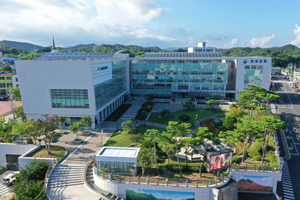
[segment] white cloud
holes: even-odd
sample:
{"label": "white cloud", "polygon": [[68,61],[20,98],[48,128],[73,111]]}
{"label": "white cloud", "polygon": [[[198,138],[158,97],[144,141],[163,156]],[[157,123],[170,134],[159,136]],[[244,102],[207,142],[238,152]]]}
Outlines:
{"label": "white cloud", "polygon": [[170,40],[170,38],[156,35],[145,30],[144,25],[148,22],[163,15],[163,10],[160,6],[156,4],[157,0],[93,0],[32,0],[28,1],[12,0],[0,0],[0,12],[1,30],[0,37],[7,39],[18,39],[23,36],[23,38],[31,38],[35,42],[41,42],[47,38],[58,35],[81,40],[85,40],[93,38],[94,42],[98,40],[104,40],[108,37],[114,37],[127,36],[139,38],[144,37],[150,37],[157,38],[161,40]]}
{"label": "white cloud", "polygon": [[260,47],[265,47],[265,45],[269,43],[274,37],[275,39],[275,35],[273,34],[272,36],[268,36],[261,38],[252,38],[250,41],[251,46]]}
{"label": "white cloud", "polygon": [[238,40],[239,39],[232,39],[231,42],[226,43],[224,46],[225,47],[230,47],[228,48],[233,47],[237,44]]}
{"label": "white cloud", "polygon": [[294,33],[296,37],[296,39],[295,39],[290,43],[293,45],[299,45],[300,43],[300,26],[299,28],[298,24],[295,25]]}

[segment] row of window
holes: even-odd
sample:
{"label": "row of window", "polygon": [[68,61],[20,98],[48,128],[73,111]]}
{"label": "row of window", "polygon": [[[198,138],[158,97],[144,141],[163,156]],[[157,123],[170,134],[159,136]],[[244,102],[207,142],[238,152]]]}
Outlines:
{"label": "row of window", "polygon": [[0,80],[11,80],[11,77],[9,76],[7,77],[0,77]]}
{"label": "row of window", "polygon": [[81,90],[77,89],[53,89],[51,90],[52,106],[54,108],[89,108],[88,91],[85,89]]}
{"label": "row of window", "polygon": [[257,65],[259,66],[255,65],[250,65],[252,66],[248,65],[245,65],[245,69],[263,69],[263,65]]}
{"label": "row of window", "polygon": [[[12,87],[12,83],[0,83],[0,88],[3,88]],[[17,85],[17,87],[18,87],[18,86]]]}

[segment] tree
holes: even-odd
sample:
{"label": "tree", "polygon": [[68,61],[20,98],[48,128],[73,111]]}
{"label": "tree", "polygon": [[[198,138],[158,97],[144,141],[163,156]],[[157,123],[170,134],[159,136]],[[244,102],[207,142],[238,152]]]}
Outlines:
{"label": "tree", "polygon": [[[198,139],[197,143],[200,145],[202,145],[204,151],[203,154],[203,160],[204,162],[207,158],[207,153],[208,149],[207,147],[207,143],[211,141],[212,143],[216,144],[220,144],[220,142],[219,138],[206,127],[199,127],[196,131],[192,136],[192,138],[194,138]],[[202,168],[204,163],[202,161],[202,163],[199,167],[199,175],[201,178],[202,174]]]}
{"label": "tree", "polygon": [[76,122],[71,125],[70,126],[70,131],[76,134],[78,140],[79,133],[79,130],[82,125],[82,123],[80,122]]}
{"label": "tree", "polygon": [[123,126],[122,130],[128,132],[129,134],[133,132],[134,130],[134,124],[138,123],[137,122],[135,119],[132,119],[124,121],[121,123],[122,128]]}
{"label": "tree", "polygon": [[196,106],[195,105],[194,101],[190,100],[186,102],[183,104],[183,107],[187,109],[187,110],[191,110],[195,109]]}
{"label": "tree", "polygon": [[158,164],[156,156],[157,152],[156,151],[156,141],[158,140],[160,133],[158,130],[154,129],[148,129],[147,131],[146,129],[145,136],[150,137],[153,143],[154,149],[154,158],[156,165],[158,175],[159,177],[159,171]]}
{"label": "tree", "polygon": [[214,108],[214,106],[219,105],[219,102],[213,99],[211,99],[205,102],[205,103],[211,107],[213,110]]}
{"label": "tree", "polygon": [[167,155],[168,160],[168,164],[170,167],[170,160],[172,156],[176,153],[175,149],[176,149],[175,139],[171,136],[173,135],[169,133],[164,131],[164,133],[163,131],[158,139],[158,145],[161,150]]}
{"label": "tree", "polygon": [[179,157],[178,153],[179,153],[181,142],[182,137],[185,137],[189,135],[190,133],[190,124],[188,123],[181,123],[174,121],[169,121],[168,125],[166,129],[167,129],[167,133],[171,134],[175,139],[175,145],[177,160],[180,173],[180,177],[182,178],[182,172]]}
{"label": "tree", "polygon": [[21,121],[16,123],[17,124],[14,124],[12,128],[12,132],[21,136],[22,142],[23,143],[24,136],[29,136],[29,134],[33,131],[33,127],[34,119],[32,118],[30,118],[25,121]]}
{"label": "tree", "polygon": [[57,116],[57,123],[59,124],[60,128],[61,130],[66,120],[66,117],[62,116]]}
{"label": "tree", "polygon": [[242,162],[244,162],[245,157],[246,149],[247,146],[250,141],[250,138],[254,138],[258,136],[260,136],[261,130],[260,132],[258,125],[257,127],[256,122],[257,121],[253,120],[244,119],[241,123],[237,123],[236,126],[236,133],[242,134],[238,137],[244,140],[243,154],[242,158]]}
{"label": "tree", "polygon": [[49,155],[50,153],[51,155],[51,142],[55,134],[54,130],[56,129],[57,116],[55,115],[51,116],[47,115],[43,115],[39,121],[38,119],[35,123],[35,129],[37,133],[44,136],[43,140],[45,144],[45,147]]}
{"label": "tree", "polygon": [[265,156],[266,150],[270,136],[274,134],[274,132],[279,131],[277,130],[285,128],[285,123],[276,117],[272,115],[265,115],[267,116],[262,116],[256,121],[258,125],[258,126],[263,133],[263,144],[262,148],[263,152],[261,160],[262,165],[263,164],[263,160]]}
{"label": "tree", "polygon": [[232,130],[235,128],[235,123],[237,123],[237,121],[235,117],[228,115],[226,115],[223,122],[222,126],[227,129]]}
{"label": "tree", "polygon": [[163,119],[165,119],[169,116],[170,112],[169,110],[165,109],[160,112],[160,117]]}
{"label": "tree", "polygon": [[146,98],[146,102],[152,102],[150,101],[154,100],[154,95],[152,94],[147,94]]}
{"label": "tree", "polygon": [[22,101],[20,90],[20,87],[14,87],[16,88],[12,88],[12,92],[13,98],[15,101]]}
{"label": "tree", "polygon": [[180,120],[184,122],[186,122],[192,119],[191,118],[191,117],[187,115],[182,115],[178,117],[179,119]]}
{"label": "tree", "polygon": [[26,119],[26,113],[25,115],[23,106],[18,106],[14,108],[14,112],[16,116],[16,118],[21,118],[22,121],[25,121]]}
{"label": "tree", "polygon": [[13,192],[15,193],[14,199],[17,200],[35,200],[46,199],[47,197],[46,192],[44,188],[44,181],[46,172],[48,168],[48,163],[45,161],[33,160],[23,169],[20,172],[16,177],[16,179],[15,184],[13,188]]}
{"label": "tree", "polygon": [[11,73],[12,72],[12,68],[7,64],[5,65],[3,65],[0,69],[0,71],[9,72]]}
{"label": "tree", "polygon": [[88,127],[92,125],[92,120],[91,116],[85,116],[81,118],[81,123],[86,126],[85,130],[88,130]]}
{"label": "tree", "polygon": [[142,176],[144,176],[145,171],[147,168],[151,167],[152,164],[155,159],[153,156],[154,154],[153,150],[146,148],[142,148],[139,153],[138,156],[138,163],[137,163],[142,169]]}

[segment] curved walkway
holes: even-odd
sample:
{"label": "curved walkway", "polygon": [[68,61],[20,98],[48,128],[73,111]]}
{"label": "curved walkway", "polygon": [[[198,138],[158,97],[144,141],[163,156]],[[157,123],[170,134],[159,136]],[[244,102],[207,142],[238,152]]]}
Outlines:
{"label": "curved walkway", "polygon": [[49,177],[47,193],[49,197],[53,200],[67,199],[70,200],[98,200],[102,198],[102,195],[91,192],[84,184],[83,179],[85,171],[84,169],[86,164],[92,160],[101,148],[105,141],[110,137],[114,130],[104,129],[102,130],[98,130],[89,136],[78,136],[85,142],[79,145],[72,144],[72,142],[77,136],[71,133],[65,134],[60,137],[57,142],[51,144],[54,145],[58,145],[66,147],[70,152],[67,158],[61,164],[57,164],[53,170],[51,176]]}

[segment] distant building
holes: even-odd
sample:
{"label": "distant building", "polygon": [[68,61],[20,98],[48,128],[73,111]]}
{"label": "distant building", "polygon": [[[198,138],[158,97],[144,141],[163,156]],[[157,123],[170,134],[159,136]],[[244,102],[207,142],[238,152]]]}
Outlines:
{"label": "distant building", "polygon": [[248,84],[253,84],[269,89],[271,74],[271,57],[224,57],[220,52],[215,52],[215,48],[207,47],[203,42],[197,47],[189,48],[189,52],[177,52],[147,53],[141,58],[129,58],[127,54],[83,53],[61,53],[57,52],[45,53],[37,60],[15,61],[25,114],[38,120],[44,114],[67,116],[67,125],[74,123],[87,114],[94,119],[93,127],[99,124],[120,105],[129,95],[143,97],[148,94],[152,94],[156,97],[171,99],[177,98],[218,99],[235,100],[239,92]]}

